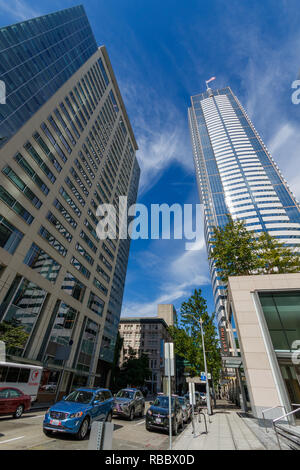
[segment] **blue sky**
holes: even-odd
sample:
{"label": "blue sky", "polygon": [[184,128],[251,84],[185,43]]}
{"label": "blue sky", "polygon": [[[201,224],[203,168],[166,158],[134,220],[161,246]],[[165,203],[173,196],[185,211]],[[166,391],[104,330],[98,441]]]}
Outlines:
{"label": "blue sky", "polygon": [[[299,107],[291,103],[291,83],[298,77],[300,66],[300,6],[298,0],[209,0],[188,0],[180,2],[173,0],[84,0],[84,5],[98,43],[106,45],[139,146],[138,158],[142,171],[138,202],[148,205],[155,203],[198,203],[198,199],[187,119],[187,111],[191,95],[201,93],[205,88],[205,80],[213,76],[217,77],[212,87],[230,86],[241,102],[296,195],[300,200],[300,153]],[[196,287],[201,287],[208,302],[209,311],[213,312],[213,305],[204,243],[200,243],[200,251],[186,252],[183,240],[139,240],[132,242],[123,305],[123,315],[156,315],[157,303],[174,303],[177,309]],[[0,22],[1,26],[79,4],[73,0],[9,0],[0,0]]]}

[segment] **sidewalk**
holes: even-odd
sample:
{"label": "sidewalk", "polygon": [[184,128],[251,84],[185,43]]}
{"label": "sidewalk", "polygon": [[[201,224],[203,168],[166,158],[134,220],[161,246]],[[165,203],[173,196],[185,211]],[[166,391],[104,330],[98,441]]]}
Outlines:
{"label": "sidewalk", "polygon": [[266,450],[266,448],[237,413],[240,410],[233,405],[229,405],[227,402],[219,400],[213,415],[209,417],[205,412],[207,422],[208,432],[206,435],[205,428],[204,418],[201,414],[201,421],[199,424],[199,416],[195,415],[195,436],[192,432],[192,424],[190,423],[183,433],[177,439],[173,447],[174,450]]}

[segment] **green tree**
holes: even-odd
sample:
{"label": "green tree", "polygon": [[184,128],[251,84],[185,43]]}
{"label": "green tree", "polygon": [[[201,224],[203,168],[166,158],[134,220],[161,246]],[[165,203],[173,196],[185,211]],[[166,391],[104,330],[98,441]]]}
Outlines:
{"label": "green tree", "polygon": [[23,348],[27,340],[29,335],[24,329],[22,325],[5,322],[1,322],[0,325],[0,341],[4,342],[7,350],[19,348]]}
{"label": "green tree", "polygon": [[300,271],[300,257],[265,231],[257,237],[253,232],[247,230],[244,221],[238,220],[234,220],[228,215],[228,222],[225,227],[215,227],[212,239],[210,243],[211,247],[209,258],[215,262],[215,265],[223,282],[227,283],[229,276],[237,276],[255,274],[290,273]]}
{"label": "green tree", "polygon": [[218,382],[222,365],[218,336],[215,321],[215,314],[209,315],[207,311],[207,307],[206,300],[203,298],[201,289],[194,290],[194,294],[189,298],[187,302],[183,302],[181,308],[182,322],[186,329],[191,332],[192,337],[200,349],[201,353],[201,362],[202,370],[204,370],[204,360],[202,346],[201,328],[199,322],[201,318],[202,322],[202,326],[204,335],[204,342],[206,354],[207,370],[211,373],[215,386]]}
{"label": "green tree", "polygon": [[206,302],[202,295],[201,289],[197,289],[187,301],[182,303],[181,308],[181,325],[176,324],[174,327],[170,327],[169,330],[175,345],[175,353],[184,358],[190,365],[186,370],[193,376],[198,376],[204,369],[204,358],[202,346],[202,341],[201,330],[199,322],[201,317],[203,322],[204,342],[205,346],[208,372],[211,372],[215,386],[219,380],[222,363],[221,359],[219,343],[216,327],[214,320],[215,318],[214,314],[210,316],[207,311],[207,307]]}
{"label": "green tree", "polygon": [[129,357],[123,364],[117,377],[116,378],[116,385],[118,388],[122,388],[128,385],[133,386],[140,386],[144,385],[145,381],[151,376],[151,372],[149,368],[149,360],[147,355],[143,354],[139,357],[136,357],[134,351]]}
{"label": "green tree", "polygon": [[116,391],[117,385],[117,378],[120,372],[119,362],[121,353],[123,346],[124,341],[119,332],[118,330],[115,347],[114,353],[114,357],[112,366],[111,381],[111,387],[113,391]]}
{"label": "green tree", "polygon": [[259,260],[259,271],[264,274],[283,273],[291,273],[300,272],[300,259],[299,254],[292,253],[290,248],[286,247],[279,241],[266,232],[263,232],[257,240],[257,256]]}
{"label": "green tree", "polygon": [[215,226],[211,243],[211,249],[209,259],[214,259],[216,268],[220,271],[220,275],[223,282],[227,282],[229,276],[247,275],[259,269],[259,263],[257,258],[254,254],[257,250],[257,240],[253,238],[253,234],[247,230],[243,221],[237,220],[235,221],[228,215],[228,222],[224,228],[216,227]]}

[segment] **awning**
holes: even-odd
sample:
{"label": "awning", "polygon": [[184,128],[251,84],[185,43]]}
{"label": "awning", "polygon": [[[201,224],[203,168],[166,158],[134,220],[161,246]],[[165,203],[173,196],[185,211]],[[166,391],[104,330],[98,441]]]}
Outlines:
{"label": "awning", "polygon": [[223,366],[227,368],[231,368],[236,369],[240,368],[242,365],[242,361],[241,357],[233,356],[223,356],[222,358]]}

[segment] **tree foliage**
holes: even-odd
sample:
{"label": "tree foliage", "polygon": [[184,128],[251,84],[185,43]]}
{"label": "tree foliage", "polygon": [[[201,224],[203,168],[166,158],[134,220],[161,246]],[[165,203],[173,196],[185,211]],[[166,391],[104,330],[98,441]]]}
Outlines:
{"label": "tree foliage", "polygon": [[215,227],[211,243],[211,250],[209,258],[215,262],[215,266],[219,270],[222,281],[227,282],[229,276],[237,276],[255,274],[289,273],[300,271],[300,260],[299,255],[294,253],[267,232],[263,232],[260,236],[255,236],[252,232],[247,230],[244,221],[238,220],[234,220],[228,215],[228,222],[225,227]]}
{"label": "tree foliage", "polygon": [[210,316],[207,311],[206,301],[202,296],[201,288],[194,291],[193,295],[185,302],[181,304],[181,321],[179,326],[178,322],[174,327],[170,327],[169,330],[174,342],[175,348],[175,353],[184,358],[189,364],[186,371],[193,376],[198,376],[204,369],[204,358],[202,344],[201,328],[199,322],[201,318],[203,322],[204,343],[205,347],[208,372],[211,372],[215,385],[218,381],[220,376],[221,365],[222,367],[219,343],[216,327],[214,320],[214,314]]}
{"label": "tree foliage", "polygon": [[7,350],[17,348],[23,348],[29,336],[22,325],[9,323],[7,322],[2,322],[0,325],[0,341],[4,342]]}
{"label": "tree foliage", "polygon": [[129,386],[136,387],[144,385],[145,381],[151,376],[151,372],[149,368],[149,359],[147,355],[143,354],[139,357],[136,357],[135,351],[131,348],[129,352],[129,357],[123,364],[116,375],[114,380],[114,384],[115,390]]}

